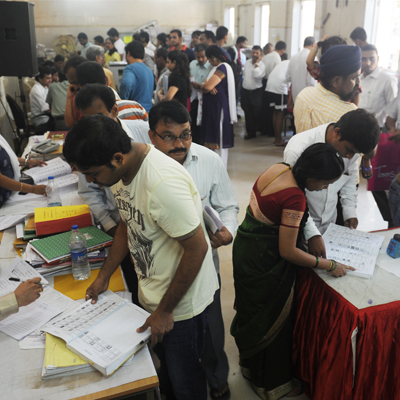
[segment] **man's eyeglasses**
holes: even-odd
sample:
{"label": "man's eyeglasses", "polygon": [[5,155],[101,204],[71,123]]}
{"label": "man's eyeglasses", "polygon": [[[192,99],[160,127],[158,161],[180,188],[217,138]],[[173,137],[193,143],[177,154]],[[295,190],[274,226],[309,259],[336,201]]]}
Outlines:
{"label": "man's eyeglasses", "polygon": [[183,133],[179,136],[169,135],[162,136],[158,134],[155,130],[152,130],[157,136],[161,138],[164,142],[168,144],[172,144],[178,139],[182,141],[183,142],[189,141],[192,137],[192,133],[191,132],[187,132]]}

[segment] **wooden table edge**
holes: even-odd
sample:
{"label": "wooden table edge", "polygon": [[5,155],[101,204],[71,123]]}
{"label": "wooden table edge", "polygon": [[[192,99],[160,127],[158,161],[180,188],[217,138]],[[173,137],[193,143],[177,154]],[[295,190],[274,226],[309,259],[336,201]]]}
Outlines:
{"label": "wooden table edge", "polygon": [[99,399],[104,400],[109,400],[118,397],[136,393],[138,392],[145,391],[149,389],[157,387],[159,383],[157,375],[151,377],[132,382],[98,392],[78,397],[71,399],[72,400],[95,400]]}

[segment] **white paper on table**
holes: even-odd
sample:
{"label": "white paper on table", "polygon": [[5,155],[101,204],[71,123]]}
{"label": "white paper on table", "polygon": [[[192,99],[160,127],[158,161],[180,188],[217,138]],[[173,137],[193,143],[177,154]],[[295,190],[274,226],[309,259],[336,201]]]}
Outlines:
{"label": "white paper on table", "polygon": [[23,280],[31,279],[37,277],[41,277],[41,283],[47,285],[49,282],[44,278],[32,267],[20,258],[16,257],[14,261],[3,271],[0,274],[0,296],[3,296],[7,294],[12,292],[19,286],[20,282],[9,281],[9,278],[12,277],[19,278]]}
{"label": "white paper on table", "polygon": [[23,238],[24,236],[24,227],[23,223],[20,223],[16,225],[16,238],[19,239]]}
{"label": "white paper on table", "polygon": [[54,178],[65,175],[70,174],[72,171],[70,165],[63,160],[59,157],[48,161],[46,166],[32,168],[24,172],[25,174],[29,176],[33,179],[35,184],[43,182],[47,182],[49,176],[54,176]]}
{"label": "white paper on table", "polygon": [[25,251],[22,255],[22,259],[27,262],[34,265],[42,263],[42,264],[46,262],[34,251],[31,242],[39,239],[32,239],[27,245]]}
{"label": "white paper on table", "polygon": [[15,228],[14,227],[8,229],[4,231],[0,246],[0,259],[5,259],[14,258],[18,256],[18,254],[13,246],[16,237],[15,232]]}
{"label": "white paper on table", "polygon": [[323,239],[326,247],[326,257],[346,265],[354,267],[356,271],[347,270],[347,274],[367,278],[371,278],[374,272],[379,250],[385,238],[383,236],[372,233],[368,233],[336,225],[331,223],[326,231],[323,235]]}
{"label": "white paper on table", "polygon": [[14,226],[21,222],[25,219],[26,214],[22,215],[18,215],[4,216],[0,217],[0,231],[5,230]]}

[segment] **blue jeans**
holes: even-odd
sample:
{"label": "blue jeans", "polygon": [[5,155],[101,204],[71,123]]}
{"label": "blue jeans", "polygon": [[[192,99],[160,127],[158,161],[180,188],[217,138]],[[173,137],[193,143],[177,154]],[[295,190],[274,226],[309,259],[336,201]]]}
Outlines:
{"label": "blue jeans", "polygon": [[207,400],[207,388],[205,371],[201,364],[200,359],[203,352],[205,340],[205,331],[207,323],[207,317],[208,307],[202,313],[193,318],[175,323],[173,328],[169,333],[164,336],[163,341],[154,347],[154,351],[160,360],[161,365],[159,374],[160,386],[161,392],[166,395],[167,400]]}
{"label": "blue jeans", "polygon": [[389,204],[391,212],[393,223],[393,227],[399,227],[400,225],[400,184],[396,176],[391,183],[391,184],[389,188]]}

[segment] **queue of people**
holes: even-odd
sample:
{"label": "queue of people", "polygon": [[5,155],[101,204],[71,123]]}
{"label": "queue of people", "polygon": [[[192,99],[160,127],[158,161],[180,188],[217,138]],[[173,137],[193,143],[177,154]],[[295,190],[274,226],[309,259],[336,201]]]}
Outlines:
{"label": "queue of people", "polygon": [[[86,298],[96,302],[99,294],[106,290],[112,274],[121,263],[133,301],[152,314],[138,332],[151,328],[151,344],[161,363],[159,374],[161,389],[167,399],[207,399],[207,384],[213,399],[229,399],[228,361],[224,348],[224,328],[220,296],[222,284],[219,268],[218,248],[233,243],[233,267],[236,315],[230,330],[237,344],[243,376],[250,380],[256,395],[266,400],[300,396],[307,386],[292,373],[293,305],[295,275],[298,268],[319,268],[339,279],[355,268],[327,258],[322,235],[331,221],[356,230],[358,223],[356,211],[358,194],[359,162],[362,154],[362,176],[367,180],[373,173],[370,161],[376,152],[381,130],[387,128],[398,143],[400,135],[397,125],[399,102],[393,78],[378,69],[378,50],[365,42],[362,47],[346,45],[340,37],[326,37],[316,44],[313,37],[306,38],[301,52],[288,61],[285,42],[252,47],[251,59],[245,61],[241,55],[248,39],[239,36],[234,46],[226,51],[227,29],[219,26],[215,36],[211,31],[193,31],[190,46],[185,45],[179,29],[157,36],[157,48],[153,49],[147,33],[138,35],[122,49],[118,31],[111,27],[106,40],[97,35],[93,46],[84,33],[77,37],[83,47],[81,55],[70,57],[62,70],[69,84],[65,94],[65,124],[70,129],[63,147],[64,158],[79,174],[78,192],[90,208],[97,223],[114,238],[110,253],[97,278],[88,288]],[[274,146],[284,147],[282,162],[261,172],[252,189],[245,217],[239,227],[237,216],[240,208],[228,174],[228,149],[234,147],[234,125],[237,121],[237,102],[239,95],[245,116],[246,140],[255,138],[257,133],[275,136]],[[18,183],[20,166],[32,167],[43,163],[18,158],[5,141],[0,141],[0,159],[6,160],[0,171],[0,206],[14,190],[44,194],[44,187]],[[0,299],[0,316],[6,316],[39,296],[40,286],[34,281],[20,288],[8,299]],[[52,70],[41,65],[31,102],[38,98],[38,117],[47,117],[54,108],[45,102]],[[124,60],[128,62],[118,93],[107,78],[107,62]],[[292,101],[296,134],[286,143],[281,137],[283,116]],[[393,179],[389,199],[394,223],[399,223],[400,178]],[[214,233],[206,228],[202,214],[206,205],[219,212],[222,228]],[[154,70],[145,63],[145,54],[153,58]],[[324,52],[318,62],[315,58],[319,48]],[[49,122],[42,118],[39,126]]]}

